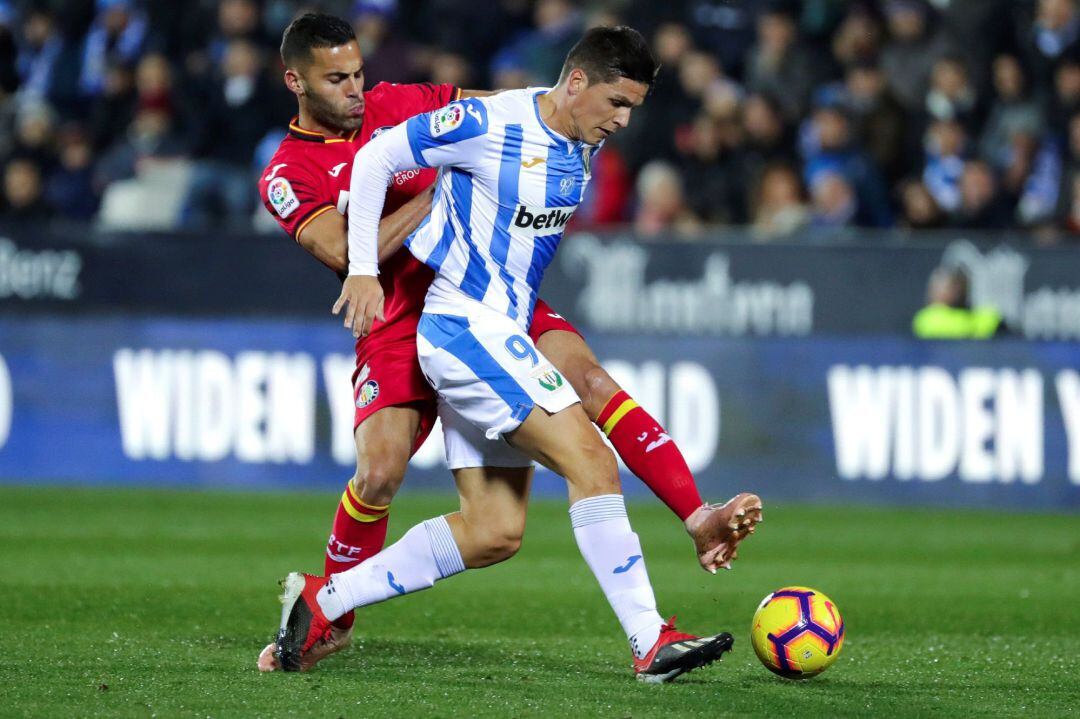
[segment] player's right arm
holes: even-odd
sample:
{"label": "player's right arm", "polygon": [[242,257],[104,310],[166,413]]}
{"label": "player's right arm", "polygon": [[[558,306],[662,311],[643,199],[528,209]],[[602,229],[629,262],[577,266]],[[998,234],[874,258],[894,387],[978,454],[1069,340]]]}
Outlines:
{"label": "player's right arm", "polygon": [[381,316],[383,299],[381,286],[378,282],[378,225],[389,183],[396,172],[411,168],[453,166],[470,170],[487,133],[488,121],[486,106],[477,98],[452,103],[438,110],[418,115],[380,135],[363,147],[354,159],[350,186],[349,215],[349,275],[332,310],[335,315],[345,308],[344,325],[357,337],[367,335],[375,318]]}

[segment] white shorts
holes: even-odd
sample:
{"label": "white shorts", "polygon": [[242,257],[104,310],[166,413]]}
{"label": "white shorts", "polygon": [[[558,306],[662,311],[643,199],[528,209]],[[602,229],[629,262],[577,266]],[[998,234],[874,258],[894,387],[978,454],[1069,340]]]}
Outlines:
{"label": "white shorts", "polygon": [[[569,383],[537,349],[525,331],[509,317],[484,307],[482,312],[472,312],[470,317],[423,313],[416,338],[421,369],[441,400],[458,416],[480,430],[482,440],[505,446],[502,436],[518,427],[536,405],[553,414],[577,403],[579,399]],[[440,406],[445,431],[448,424],[446,414]],[[477,448],[479,454],[486,457],[490,450]],[[459,432],[463,440],[471,433]],[[457,420],[451,415],[451,424]]]}
{"label": "white shorts", "polygon": [[440,399],[438,403],[438,412],[442,425],[447,467],[452,470],[475,467],[532,467],[533,463],[530,458],[510,445],[502,437],[490,441],[481,429],[466,420],[444,401]]}

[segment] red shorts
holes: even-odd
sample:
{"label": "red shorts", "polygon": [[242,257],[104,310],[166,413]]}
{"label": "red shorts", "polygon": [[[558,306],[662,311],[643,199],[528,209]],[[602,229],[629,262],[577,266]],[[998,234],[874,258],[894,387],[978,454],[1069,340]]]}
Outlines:
{"label": "red shorts", "polygon": [[[421,371],[417,355],[415,335],[384,339],[387,335],[377,334],[356,343],[356,369],[353,375],[354,402],[356,409],[354,417],[354,431],[365,420],[381,408],[414,404],[422,415],[413,451],[417,451],[431,432],[437,416],[436,394]],[[542,334],[554,330],[568,331],[580,335],[574,326],[542,300],[538,299],[529,333],[532,340],[537,343]],[[413,327],[419,318],[413,320]]]}

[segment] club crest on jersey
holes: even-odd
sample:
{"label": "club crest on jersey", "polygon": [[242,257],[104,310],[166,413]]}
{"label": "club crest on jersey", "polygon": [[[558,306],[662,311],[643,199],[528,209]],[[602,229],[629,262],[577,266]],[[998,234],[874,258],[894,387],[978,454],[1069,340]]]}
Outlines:
{"label": "club crest on jersey", "polygon": [[572,176],[566,176],[560,180],[560,194],[564,196],[570,195],[573,191],[576,185],[576,179]]}
{"label": "club crest on jersey", "polygon": [[459,103],[453,103],[445,107],[432,113],[430,121],[430,132],[433,137],[437,137],[449,132],[461,126],[465,116],[465,111],[463,106]]}
{"label": "club crest on jersey", "polygon": [[267,191],[267,196],[271,205],[281,218],[286,218],[299,207],[299,201],[292,189],[290,183],[284,177],[277,177],[272,180],[268,186]]}
{"label": "club crest on jersey", "polygon": [[376,380],[368,380],[361,385],[357,394],[356,405],[359,408],[365,408],[375,401],[379,394],[379,386]]}
{"label": "club crest on jersey", "polygon": [[562,387],[564,381],[560,374],[552,365],[549,364],[533,370],[530,375],[537,380],[540,387],[550,392],[553,392]]}

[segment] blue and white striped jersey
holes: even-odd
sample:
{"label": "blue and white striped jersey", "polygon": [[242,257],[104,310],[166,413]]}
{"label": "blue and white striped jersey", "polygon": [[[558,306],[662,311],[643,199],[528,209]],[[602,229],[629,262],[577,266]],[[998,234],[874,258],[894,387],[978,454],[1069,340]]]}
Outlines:
{"label": "blue and white striped jersey", "polygon": [[464,315],[475,301],[502,312],[526,328],[531,322],[539,285],[590,178],[590,161],[599,147],[573,141],[554,132],[540,118],[537,97],[548,90],[532,88],[454,102],[440,110],[416,116],[371,141],[355,158],[350,194],[350,274],[373,274],[378,222],[384,190],[395,172],[418,166],[441,168],[431,214],[406,242],[412,254],[438,273],[427,296],[426,312]]}

